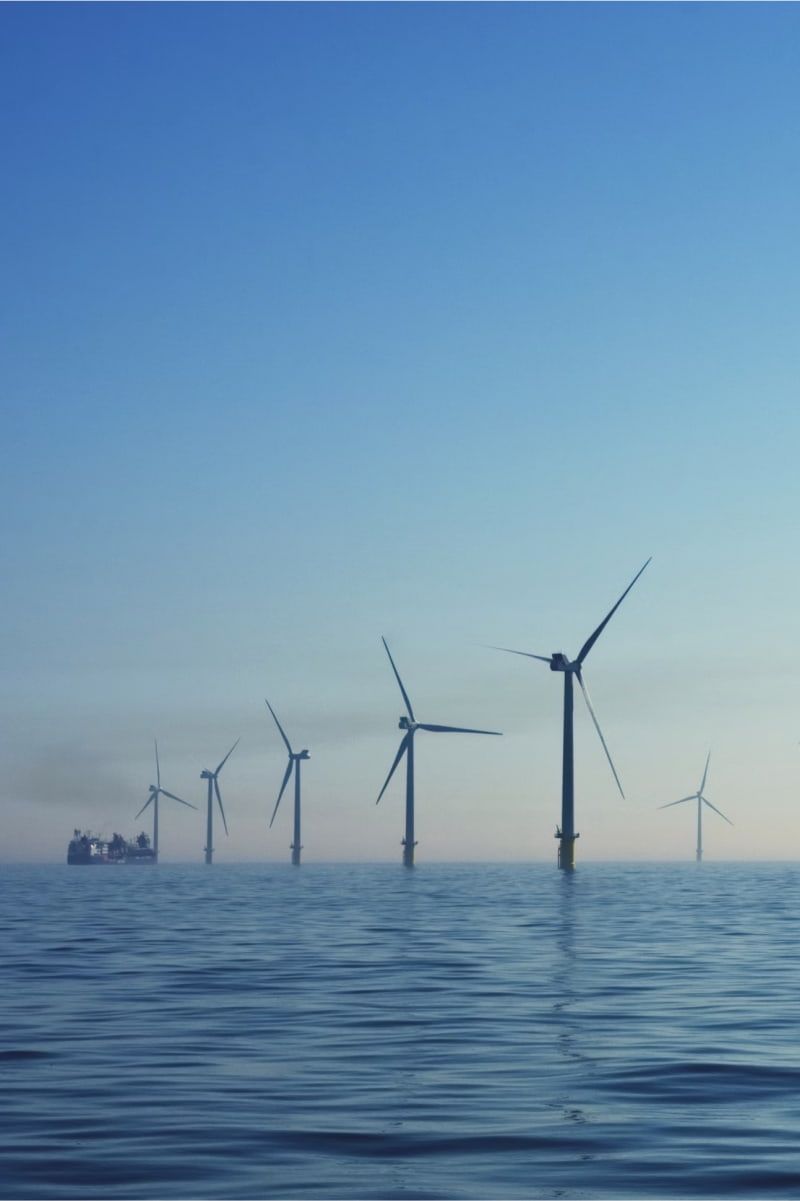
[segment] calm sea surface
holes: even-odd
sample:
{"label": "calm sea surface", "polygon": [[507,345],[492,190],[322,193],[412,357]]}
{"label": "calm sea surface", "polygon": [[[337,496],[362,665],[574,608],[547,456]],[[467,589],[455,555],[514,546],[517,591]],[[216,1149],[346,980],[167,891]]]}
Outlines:
{"label": "calm sea surface", "polygon": [[573,877],[543,865],[422,865],[410,873],[397,866],[317,866],[6,867],[0,870],[0,1195],[5,1198],[595,1198],[800,1197],[800,869],[785,865],[581,865]]}

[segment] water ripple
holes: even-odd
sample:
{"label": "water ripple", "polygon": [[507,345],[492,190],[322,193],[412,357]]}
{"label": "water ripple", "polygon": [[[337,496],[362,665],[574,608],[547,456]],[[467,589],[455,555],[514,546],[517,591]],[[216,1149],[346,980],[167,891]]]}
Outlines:
{"label": "water ripple", "polygon": [[286,867],[168,867],[138,871],[8,868],[0,879],[2,975],[0,1017],[0,1198],[475,1198],[798,1197],[795,1147],[800,1129],[800,1058],[795,1031],[800,976],[795,949],[800,872],[782,867],[585,865],[571,878],[541,866],[322,867],[309,864],[298,872]]}

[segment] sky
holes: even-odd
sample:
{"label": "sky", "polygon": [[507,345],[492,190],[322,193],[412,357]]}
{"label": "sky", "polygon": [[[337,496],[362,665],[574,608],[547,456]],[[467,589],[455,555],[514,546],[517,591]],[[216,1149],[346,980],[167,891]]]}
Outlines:
{"label": "sky", "polygon": [[[800,573],[797,552],[800,318],[800,10],[794,5],[484,4],[62,5],[0,7],[2,191],[2,626],[0,861],[63,861],[73,827],[132,834],[154,776],[153,737],[159,738],[164,786],[202,807],[201,776],[242,736],[220,779],[231,835],[215,832],[216,862],[288,860],[292,825],[288,797],[268,830],[286,754],[263,701],[268,696],[294,745],[311,750],[303,775],[305,860],[400,860],[403,816],[402,773],[374,804],[399,742],[402,700],[379,638],[385,635],[420,720],[501,730],[503,739],[419,734],[416,745],[417,860],[553,860],[560,805],[562,680],[542,664],[486,649],[493,644],[574,655],[649,555],[653,560],[586,660],[586,680],[626,794],[621,798],[579,696],[575,718],[577,859],[693,859],[693,806],[655,807],[695,791],[711,748],[707,795],[735,824],[707,815],[707,859],[794,859],[800,852]],[[199,862],[206,837],[202,814],[162,802],[161,858]]]}

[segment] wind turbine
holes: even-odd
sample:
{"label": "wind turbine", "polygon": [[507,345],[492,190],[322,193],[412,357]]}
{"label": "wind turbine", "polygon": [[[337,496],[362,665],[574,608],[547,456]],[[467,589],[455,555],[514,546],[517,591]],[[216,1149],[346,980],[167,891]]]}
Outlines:
{"label": "wind turbine", "polygon": [[299,866],[301,861],[301,813],[300,766],[301,760],[306,760],[310,758],[309,751],[305,749],[297,753],[293,752],[288,739],[270,703],[264,700],[271,713],[288,751],[289,761],[281,786],[271,820],[269,824],[271,828],[278,810],[279,805],[285,789],[293,770],[295,774],[294,801],[294,824],[293,841],[291,845],[293,865]]}
{"label": "wind turbine", "polygon": [[395,758],[375,804],[379,803],[401,759],[406,755],[406,789],[405,834],[403,841],[403,864],[407,867],[414,867],[414,848],[416,844],[414,837],[414,735],[418,729],[434,732],[454,732],[493,735],[499,735],[501,732],[470,729],[421,723],[416,722],[411,704],[392,657],[385,639],[382,639],[406,707],[407,713],[399,718],[399,728],[405,731]]}
{"label": "wind turbine", "polygon": [[153,819],[153,846],[154,860],[158,860],[159,840],[159,796],[163,795],[191,808],[196,809],[195,805],[185,801],[161,787],[160,778],[160,769],[157,740],[154,740],[157,772],[157,784],[149,787],[149,798],[136,815],[137,819],[152,803],[154,808]]}
{"label": "wind turbine", "polygon": [[583,645],[575,660],[570,660],[562,651],[546,656],[499,647],[494,648],[548,663],[551,671],[564,673],[563,757],[562,762],[562,812],[561,825],[557,828],[555,837],[559,840],[558,867],[571,871],[575,865],[575,841],[579,836],[574,829],[574,751],[573,728],[573,676],[577,679],[593,722],[608,760],[620,793],[624,798],[624,793],[589,697],[582,673],[583,664],[595,643],[615,612],[650,562],[649,558],[620,597],[608,614]]}
{"label": "wind turbine", "polygon": [[208,783],[207,808],[207,835],[205,851],[205,863],[209,865],[212,863],[213,849],[213,796],[215,792],[226,833],[228,835],[228,830],[217,778],[224,765],[238,744],[238,738],[229,751],[213,772],[206,769],[201,772],[201,779],[207,779]]}
{"label": "wind turbine", "polygon": [[710,751],[709,751],[701,783],[697,793],[657,807],[662,809],[697,799],[697,835],[696,862],[702,862],[702,809],[703,803],[713,810],[729,824],[734,824],[704,796],[703,792],[706,782],[710,758]]}

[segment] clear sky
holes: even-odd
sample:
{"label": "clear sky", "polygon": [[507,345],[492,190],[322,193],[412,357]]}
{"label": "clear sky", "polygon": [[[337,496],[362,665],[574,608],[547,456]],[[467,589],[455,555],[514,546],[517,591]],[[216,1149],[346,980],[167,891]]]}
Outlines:
{"label": "clear sky", "polygon": [[[561,683],[544,665],[484,649],[490,643],[574,654],[648,556],[654,559],[592,652],[585,675],[628,799],[622,801],[579,697],[576,704],[576,808],[580,858],[692,857],[695,831],[690,805],[656,813],[655,804],[694,792],[710,745],[709,798],[736,823],[706,822],[707,858],[795,858],[800,852],[798,477],[800,276],[800,9],[795,5],[2,5],[1,7],[3,492],[2,859],[62,859],[73,825],[131,833],[153,777],[152,736],[159,736],[166,787],[201,805],[200,773],[243,736],[221,779],[231,837],[216,836],[217,860],[289,858],[290,805],[266,831],[286,758],[262,699],[268,695],[293,742],[312,751],[304,772],[304,855],[310,859],[398,859],[402,829],[402,776],[373,804],[399,742],[400,698],[379,638],[385,634],[421,720],[504,730],[504,738],[417,737],[417,858],[553,859],[560,802]],[[205,835],[200,815],[163,806],[162,857],[200,860]]]}

